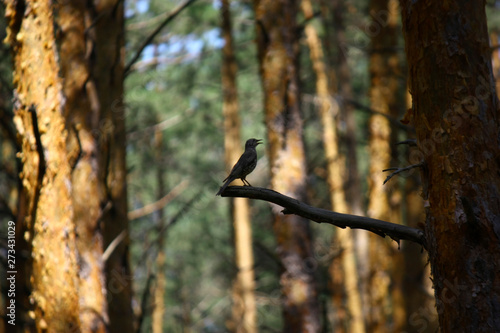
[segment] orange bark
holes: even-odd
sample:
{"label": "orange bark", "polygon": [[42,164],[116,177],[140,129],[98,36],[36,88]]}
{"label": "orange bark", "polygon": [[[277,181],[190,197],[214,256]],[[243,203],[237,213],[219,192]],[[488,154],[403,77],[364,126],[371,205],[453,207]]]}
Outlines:
{"label": "orange bark", "polygon": [[23,165],[21,176],[23,187],[21,197],[27,200],[20,206],[26,205],[24,225],[24,238],[31,247],[30,285],[31,293],[31,309],[29,313],[38,331],[48,330],[80,332],[78,293],[78,270],[71,193],[71,167],[68,161],[66,149],[66,128],[63,116],[64,102],[62,93],[63,84],[59,74],[54,26],[53,8],[50,1],[26,1],[21,3],[7,2],[6,15],[9,24],[7,40],[13,52],[15,93],[16,97],[14,122],[21,142],[21,150],[19,156]]}
{"label": "orange bark", "polygon": [[[162,207],[156,210],[158,218],[157,220],[158,224],[158,239],[157,243],[158,249],[158,254],[155,261],[156,271],[156,285],[153,291],[153,299],[154,309],[152,315],[152,333],[159,333],[163,332],[164,328],[165,303],[166,281],[166,273],[165,241],[166,237],[165,226],[164,206],[160,206]],[[156,128],[154,135],[154,142],[156,165],[156,171],[158,187],[157,190],[157,198],[160,200],[165,196],[165,173],[163,159],[164,150],[162,130]]]}
{"label": "orange bark", "polygon": [[413,106],[406,116],[415,125],[420,156],[425,163],[423,170],[423,198],[427,200],[425,230],[441,330],[445,332],[464,331],[485,332],[500,331],[500,308],[497,301],[500,297],[500,228],[500,176],[499,108],[491,66],[491,53],[489,45],[484,5],[463,0],[451,2],[424,1],[402,2],[403,27],[410,77],[410,89],[413,99]]}
{"label": "orange bark", "polygon": [[[297,3],[293,1],[255,0],[254,4],[257,26],[257,39],[260,70],[264,93],[265,119],[268,131],[269,157],[271,168],[271,187],[279,192],[303,201],[305,195],[306,181],[305,156],[302,138],[302,121],[299,109],[299,100],[300,96],[296,69],[298,41],[296,21]],[[294,215],[283,215],[279,207],[273,205],[274,222],[273,226],[278,245],[277,251],[284,268],[280,280],[283,294],[284,332],[318,332],[320,328],[319,309],[315,280],[311,270],[307,265],[307,261],[312,257],[311,238],[308,220]]]}
{"label": "orange bark", "polygon": [[86,310],[80,312],[80,318],[83,331],[105,332],[108,321],[106,295],[102,292],[105,287],[104,262],[102,258],[103,250],[103,238],[98,224],[101,213],[101,204],[104,200],[99,194],[99,187],[97,153],[97,143],[93,135],[96,124],[91,121],[99,116],[91,107],[87,87],[93,83],[89,80],[90,70],[90,61],[87,47],[86,32],[88,22],[84,22],[87,13],[86,1],[74,1],[56,7],[58,11],[57,21],[61,30],[60,54],[61,74],[64,79],[63,89],[66,98],[65,109],[66,121],[68,125],[68,156],[72,165],[72,194],[76,231],[78,235],[77,244],[80,264],[79,279],[79,292],[80,306]]}

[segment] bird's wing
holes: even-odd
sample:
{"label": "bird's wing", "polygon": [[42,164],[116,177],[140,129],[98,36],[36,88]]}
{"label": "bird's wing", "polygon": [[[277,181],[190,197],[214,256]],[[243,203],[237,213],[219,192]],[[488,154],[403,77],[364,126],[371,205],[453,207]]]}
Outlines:
{"label": "bird's wing", "polygon": [[244,164],[247,159],[248,151],[245,151],[240,157],[237,162],[233,167],[229,175],[226,179],[228,179],[231,177],[239,178],[240,173],[241,174]]}

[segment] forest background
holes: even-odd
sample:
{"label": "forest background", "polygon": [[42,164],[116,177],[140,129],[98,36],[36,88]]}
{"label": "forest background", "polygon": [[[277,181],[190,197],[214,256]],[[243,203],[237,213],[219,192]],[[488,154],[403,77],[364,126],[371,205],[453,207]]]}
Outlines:
{"label": "forest background", "polygon": [[[257,167],[248,179],[253,186],[270,188],[270,151],[269,124],[266,120],[258,40],[268,33],[255,19],[254,3],[246,1],[186,1],[131,0],[123,2],[124,45],[124,73],[121,77],[125,132],[115,137],[107,153],[126,139],[126,177],[114,180],[126,185],[128,219],[122,216],[119,230],[99,236],[97,268],[110,265],[106,260],[120,253],[116,260],[120,269],[104,268],[97,278],[107,289],[99,306],[80,307],[73,315],[75,331],[112,331],[195,332],[290,332],[291,317],[302,318],[295,331],[326,332],[436,332],[438,321],[426,252],[420,244],[383,238],[364,230],[341,229],[325,224],[308,223],[298,247],[310,247],[303,253],[297,250],[305,283],[312,286],[312,291],[299,287],[286,289],[288,267],[281,252],[284,245],[269,203],[252,199],[244,208],[231,199],[214,196],[231,166],[235,163],[247,138],[263,138],[264,144],[257,147],[259,158]],[[294,28],[297,35],[297,72],[301,123],[299,132],[303,142],[303,160],[307,184],[299,196],[313,206],[422,228],[425,216],[418,165],[384,183],[389,173],[382,170],[419,164],[411,139],[415,139],[415,129],[403,119],[411,104],[399,2],[391,0],[310,2],[305,0],[299,6]],[[0,157],[0,222],[2,277],[8,274],[8,221],[16,221],[17,307],[17,331],[55,327],[39,295],[28,296],[37,285],[23,267],[35,251],[43,252],[43,247],[23,245],[25,216],[32,213],[23,213],[21,147],[24,141],[14,118],[15,103],[23,98],[14,95],[16,50],[7,33],[13,5],[6,2],[1,6],[0,35],[2,41],[0,67],[1,152]],[[500,74],[499,40],[500,18],[497,1],[487,1],[486,6],[494,75]],[[57,22],[52,35],[64,55],[63,25],[65,1],[52,3]],[[98,198],[99,212],[92,218],[99,223],[111,209],[97,186],[83,197],[90,204]],[[9,282],[2,278],[1,332],[10,330],[7,313]],[[244,209],[251,218],[251,227],[238,225],[235,212]],[[109,126],[120,127],[101,120],[92,134],[97,142]],[[76,255],[78,279],[86,279],[81,259]],[[288,308],[292,298],[307,299],[308,304]],[[59,75],[69,82],[73,71],[62,66]],[[93,304],[80,286],[79,304]],[[81,131],[75,121],[65,131]],[[83,157],[67,154],[70,164]],[[117,280],[120,287],[113,300],[113,285]],[[113,314],[115,303],[124,302],[117,313]],[[66,103],[78,106],[77,99],[67,98]],[[86,17],[86,33],[94,29]],[[95,66],[94,78],[104,67]],[[86,251],[76,242],[77,252]],[[103,106],[105,97],[97,97]],[[242,269],[242,262],[252,265]]]}

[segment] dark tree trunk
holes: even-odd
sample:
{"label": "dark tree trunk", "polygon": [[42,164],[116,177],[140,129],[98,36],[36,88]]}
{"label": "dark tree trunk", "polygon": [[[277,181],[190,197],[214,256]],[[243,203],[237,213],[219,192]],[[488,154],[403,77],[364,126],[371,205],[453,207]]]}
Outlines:
{"label": "dark tree trunk", "polygon": [[452,1],[441,2],[426,0],[422,1],[401,1],[401,5],[413,104],[405,118],[413,123],[416,128],[420,157],[425,163],[423,170],[423,197],[427,200],[425,229],[435,291],[436,303],[442,332],[487,332],[500,331],[500,174],[499,111],[491,65],[491,52],[489,45],[484,6],[486,2]]}

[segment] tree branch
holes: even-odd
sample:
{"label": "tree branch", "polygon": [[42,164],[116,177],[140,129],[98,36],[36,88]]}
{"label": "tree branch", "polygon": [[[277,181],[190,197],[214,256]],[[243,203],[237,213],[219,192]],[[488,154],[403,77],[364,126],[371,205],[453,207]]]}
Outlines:
{"label": "tree branch", "polygon": [[131,69],[132,65],[137,61],[140,56],[142,52],[153,40],[159,32],[179,14],[183,10],[196,1],[197,0],[186,0],[186,1],[178,5],[168,16],[144,41],[139,48],[135,54],[125,67],[124,71],[124,75],[127,76]]}
{"label": "tree branch", "polygon": [[399,240],[408,240],[426,247],[425,237],[423,231],[419,229],[366,217],[333,212],[325,209],[317,208],[308,205],[295,199],[291,198],[269,189],[246,186],[230,186],[220,195],[223,197],[243,197],[271,202],[285,208],[282,212],[285,214],[295,214],[319,223],[326,223],[334,225],[341,228],[349,227],[352,229],[362,229],[370,231],[379,235],[382,237],[389,236],[399,244]]}
{"label": "tree branch", "polygon": [[382,170],[384,172],[391,171],[395,171],[393,172],[387,176],[388,177],[384,180],[383,185],[385,185],[391,178],[400,173],[403,172],[410,170],[414,168],[419,168],[423,166],[424,164],[422,161],[421,163],[410,165],[406,167],[402,168],[394,167]]}
{"label": "tree branch", "polygon": [[132,211],[128,212],[128,217],[129,221],[131,221],[153,213],[161,209],[167,205],[170,201],[176,197],[186,188],[188,184],[188,180],[184,180],[177,185],[166,195],[160,199],[152,203],[139,208]]}

